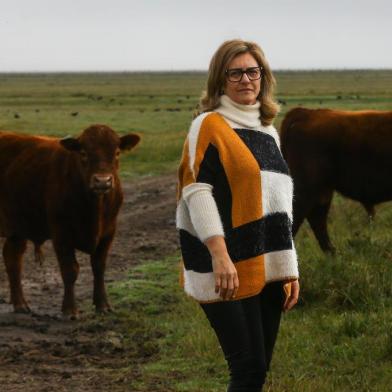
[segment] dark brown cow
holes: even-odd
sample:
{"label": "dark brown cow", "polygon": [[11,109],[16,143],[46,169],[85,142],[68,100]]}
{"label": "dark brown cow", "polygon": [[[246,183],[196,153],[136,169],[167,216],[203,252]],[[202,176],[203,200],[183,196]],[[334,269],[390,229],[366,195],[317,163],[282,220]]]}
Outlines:
{"label": "dark brown cow", "polygon": [[64,295],[62,308],[63,314],[74,317],[77,313],[74,295],[74,284],[78,275],[79,267],[75,255],[76,249],[89,254],[94,277],[94,289],[93,300],[97,311],[104,312],[110,310],[104,283],[104,274],[107,255],[115,233],[116,219],[123,197],[118,172],[120,151],[132,149],[139,141],[139,136],[131,134],[120,137],[109,127],[102,125],[93,125],[88,128],[77,138],[58,139],[54,138],[22,135],[9,132],[0,132],[0,235],[7,238],[2,251],[9,279],[12,303],[16,312],[30,311],[24,296],[21,283],[22,267],[22,258],[26,248],[27,240],[33,241],[37,250],[44,241],[51,238],[59,264],[64,284]]}
{"label": "dark brown cow", "polygon": [[281,131],[282,152],[288,163],[294,182],[294,213],[293,234],[297,232],[304,219],[307,218],[323,251],[334,251],[327,230],[327,216],[334,191],[362,203],[370,215],[374,214],[373,205],[392,199],[392,182],[390,178],[392,171],[392,111],[360,111],[356,112],[321,109],[314,110],[301,108],[295,108],[287,113],[283,121]]}

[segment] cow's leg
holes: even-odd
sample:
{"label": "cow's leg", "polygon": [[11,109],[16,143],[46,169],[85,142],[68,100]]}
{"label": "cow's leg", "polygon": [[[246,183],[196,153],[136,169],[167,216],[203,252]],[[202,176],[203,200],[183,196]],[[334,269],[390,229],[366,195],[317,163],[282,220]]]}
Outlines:
{"label": "cow's leg", "polygon": [[3,256],[8,276],[10,286],[11,300],[15,312],[24,313],[30,312],[29,306],[24,298],[21,279],[22,278],[23,264],[23,255],[26,249],[26,245],[27,241],[23,239],[13,238],[7,238],[3,247]]}
{"label": "cow's leg", "polygon": [[316,201],[311,197],[311,192],[304,190],[295,189],[295,194],[293,200],[293,225],[292,230],[293,236],[295,236],[303,222],[311,210]]}
{"label": "cow's leg", "polygon": [[68,316],[72,319],[76,318],[77,314],[77,309],[75,300],[74,287],[76,281],[78,276],[79,270],[79,265],[76,259],[75,252],[73,248],[69,246],[65,246],[59,242],[54,239],[53,243],[59,264],[61,272],[63,282],[64,286],[64,294],[62,306],[62,311],[64,316]]}
{"label": "cow's leg", "polygon": [[111,311],[112,309],[108,301],[105,287],[104,276],[106,266],[106,262],[109,249],[113,239],[112,235],[101,240],[94,254],[92,254],[90,260],[93,273],[94,277],[94,281],[93,302],[96,308],[97,312],[103,313]]}
{"label": "cow's leg", "polygon": [[332,199],[333,194],[332,190],[327,192],[323,193],[322,197],[320,197],[316,205],[314,205],[307,218],[314,233],[318,241],[321,248],[324,252],[330,252],[334,254],[335,250],[330,240],[327,229],[327,217],[330,207]]}

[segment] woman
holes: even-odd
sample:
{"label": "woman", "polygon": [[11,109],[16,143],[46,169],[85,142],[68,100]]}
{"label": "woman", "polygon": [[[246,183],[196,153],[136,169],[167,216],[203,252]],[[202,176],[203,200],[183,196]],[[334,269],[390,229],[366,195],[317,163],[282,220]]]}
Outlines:
{"label": "woman", "polygon": [[278,330],[282,310],[290,310],[297,302],[299,290],[297,260],[291,234],[292,210],[292,182],[279,149],[279,137],[272,123],[279,109],[273,98],[274,78],[262,51],[256,43],[239,40],[223,42],[212,58],[209,69],[207,90],[200,102],[200,113],[192,123],[184,147],[179,173],[177,220],[184,266],[183,275],[185,291],[199,302],[217,336],[229,366],[231,378],[228,391],[260,391],[265,380]]}

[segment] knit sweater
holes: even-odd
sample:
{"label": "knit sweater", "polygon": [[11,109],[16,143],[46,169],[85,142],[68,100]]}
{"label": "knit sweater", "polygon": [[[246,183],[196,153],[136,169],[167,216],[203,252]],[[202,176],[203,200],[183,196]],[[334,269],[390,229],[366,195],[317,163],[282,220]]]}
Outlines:
{"label": "knit sweater", "polygon": [[224,236],[229,254],[236,267],[239,279],[239,288],[236,299],[258,294],[268,282],[298,278],[297,258],[291,234],[293,185],[285,162],[280,151],[278,134],[273,126],[262,126],[259,117],[259,103],[252,105],[241,105],[234,102],[227,96],[223,95],[219,106],[215,111],[201,114],[192,123],[184,147],[179,171],[178,198],[176,220],[179,233],[183,264],[183,282],[186,293],[201,302],[210,302],[222,300],[215,291],[215,280],[212,267],[211,257],[204,243],[208,238],[218,235]]}

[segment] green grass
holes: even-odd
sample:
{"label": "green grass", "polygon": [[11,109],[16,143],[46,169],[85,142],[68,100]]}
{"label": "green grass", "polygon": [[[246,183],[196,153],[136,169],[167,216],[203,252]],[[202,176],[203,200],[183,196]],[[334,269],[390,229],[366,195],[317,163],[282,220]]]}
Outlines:
{"label": "green grass", "polygon": [[[178,164],[183,142],[206,79],[206,73],[183,72],[185,73],[128,73],[42,74],[0,74],[0,129],[59,136],[78,133],[92,123],[104,123],[121,133],[136,132],[142,135],[142,141],[135,151],[122,158],[122,173],[126,176],[155,175],[175,170]],[[291,108],[297,106],[342,108],[355,110],[364,109],[392,109],[392,71],[348,71],[276,72],[278,87],[278,97],[283,103],[275,125],[279,126],[284,114]]]}

